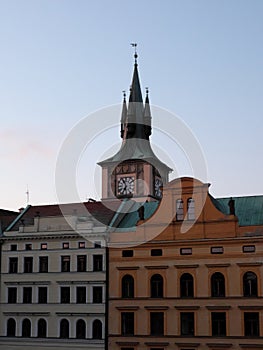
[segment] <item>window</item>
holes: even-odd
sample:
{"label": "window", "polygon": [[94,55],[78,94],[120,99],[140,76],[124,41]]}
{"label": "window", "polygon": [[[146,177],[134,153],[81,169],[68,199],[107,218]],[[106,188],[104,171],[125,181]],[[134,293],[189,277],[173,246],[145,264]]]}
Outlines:
{"label": "window", "polygon": [[189,198],[187,201],[187,216],[188,220],[195,220],[195,202],[193,198]]}
{"label": "window", "polygon": [[25,304],[32,303],[32,287],[24,287],[23,290],[23,303]]}
{"label": "window", "polygon": [[212,336],[226,336],[226,313],[224,312],[212,312],[211,316],[212,320]]}
{"label": "window", "polygon": [[125,275],[122,279],[122,298],[134,298],[134,280],[132,276],[130,275]]}
{"label": "window", "polygon": [[61,272],[70,272],[70,256],[61,256]]}
{"label": "window", "polygon": [[243,246],[242,250],[243,248],[243,253],[251,253],[256,251],[255,246],[256,245],[246,245],[248,246]]}
{"label": "window", "polygon": [[17,288],[13,287],[9,288],[8,289],[8,303],[10,304],[17,303]]}
{"label": "window", "polygon": [[11,244],[10,249],[12,251],[17,251],[17,245],[15,244]]}
{"label": "window", "polygon": [[180,248],[180,255],[192,255],[192,248]]}
{"label": "window", "polygon": [[95,243],[94,241],[94,248],[101,248],[101,242],[100,241],[96,241]]}
{"label": "window", "polygon": [[80,272],[86,272],[86,268],[87,256],[85,255],[81,255],[77,256],[77,271]]}
{"label": "window", "polygon": [[122,312],[121,315],[121,334],[124,335],[134,335],[134,313],[132,312]]}
{"label": "window", "polygon": [[102,322],[99,320],[95,320],[93,321],[92,330],[92,338],[95,339],[102,339]]}
{"label": "window", "polygon": [[159,336],[164,334],[164,313],[162,312],[151,312],[150,315],[150,334],[152,335]]}
{"label": "window", "polygon": [[24,260],[24,273],[32,273],[33,271],[33,257],[25,257]]}
{"label": "window", "polygon": [[103,269],[103,256],[101,255],[93,255],[93,271],[102,271]]}
{"label": "window", "polygon": [[103,291],[102,287],[93,287],[93,303],[102,303],[102,291]]}
{"label": "window", "polygon": [[70,287],[61,287],[61,303],[70,303]]}
{"label": "window", "polygon": [[22,323],[22,337],[30,337],[31,335],[31,321],[28,319],[24,319]]}
{"label": "window", "polygon": [[225,297],[225,279],[223,274],[219,272],[215,272],[211,277],[211,296],[214,297]]}
{"label": "window", "polygon": [[176,221],[183,221],[184,219],[184,215],[183,200],[181,199],[177,199],[176,202]]}
{"label": "window", "polygon": [[47,250],[47,243],[41,243],[41,250]]}
{"label": "window", "polygon": [[38,290],[38,303],[41,304],[46,304],[47,302],[47,287],[39,287]]}
{"label": "window", "polygon": [[243,293],[245,297],[256,297],[258,296],[257,287],[257,277],[255,273],[250,271],[248,272],[246,272],[243,277]]}
{"label": "window", "polygon": [[68,320],[64,319],[62,319],[60,323],[60,338],[69,338],[69,324]]}
{"label": "window", "polygon": [[224,252],[224,248],[221,246],[217,246],[219,247],[211,247],[211,254],[223,254]]}
{"label": "window", "polygon": [[257,312],[245,312],[244,315],[244,320],[245,336],[259,337],[259,313]]}
{"label": "window", "polygon": [[62,246],[64,250],[65,249],[69,249],[69,243],[67,242],[63,242]]}
{"label": "window", "polygon": [[18,258],[9,258],[9,273],[17,273],[18,271]]}
{"label": "window", "polygon": [[81,339],[85,339],[86,337],[86,324],[84,320],[81,319],[77,321],[76,326],[76,338]]}
{"label": "window", "polygon": [[84,249],[85,247],[85,242],[79,242],[79,249]]}
{"label": "window", "polygon": [[194,297],[194,283],[192,275],[188,273],[185,273],[181,276],[180,281],[180,293],[181,297],[191,298]]}
{"label": "window", "polygon": [[183,312],[180,314],[181,320],[181,335],[186,336],[194,336],[194,313],[192,312]]}
{"label": "window", "polygon": [[7,337],[15,337],[16,335],[16,322],[13,318],[9,318],[11,319],[8,319],[7,324]]}
{"label": "window", "polygon": [[41,256],[40,258],[39,256],[39,272],[42,273],[47,273],[48,271],[48,258],[46,255],[45,257]]}
{"label": "window", "polygon": [[46,338],[47,336],[47,324],[45,320],[43,319],[39,319],[38,323],[38,327],[37,336],[39,338]]}
{"label": "window", "polygon": [[79,304],[87,303],[86,302],[86,287],[77,287],[77,298],[76,302]]}
{"label": "window", "polygon": [[122,253],[122,257],[133,257],[133,250],[123,250]]}
{"label": "window", "polygon": [[25,244],[25,250],[32,250],[32,244]]}
{"label": "window", "polygon": [[151,283],[151,297],[154,298],[162,298],[163,296],[163,279],[161,275],[157,274],[156,274],[151,277],[150,285]]}
{"label": "window", "polygon": [[151,256],[162,256],[162,249],[152,249],[151,252]]}

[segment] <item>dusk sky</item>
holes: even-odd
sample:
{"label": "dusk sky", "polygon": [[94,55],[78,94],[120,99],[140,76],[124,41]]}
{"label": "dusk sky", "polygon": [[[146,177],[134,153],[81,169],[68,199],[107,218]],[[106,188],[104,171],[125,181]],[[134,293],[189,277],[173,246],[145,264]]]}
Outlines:
{"label": "dusk sky", "polygon": [[[216,197],[263,194],[263,164],[262,160],[263,138],[262,122],[263,118],[263,0],[163,0],[141,1],[45,0],[0,0],[0,110],[1,208],[16,210],[27,204],[26,191],[28,184],[30,204],[56,203],[55,175],[56,161],[64,140],[80,120],[96,111],[122,102],[122,90],[129,91],[133,68],[133,49],[129,43],[138,42],[139,70],[142,90],[149,86],[151,103],[180,117],[199,142],[206,160],[207,178],[199,180],[211,183],[210,192]],[[113,145],[118,148],[120,142],[118,125],[120,117],[119,111],[116,115],[116,127],[104,132],[104,136],[94,135],[94,143],[82,157],[76,170],[80,199],[92,198],[100,199],[100,188],[95,188],[94,177],[99,181],[99,169],[95,163],[107,156],[107,150]],[[192,175],[190,169],[180,154],[176,159],[177,151],[170,142],[153,130],[152,142],[163,150],[176,164],[179,176]],[[171,133],[176,136],[176,129]]]}

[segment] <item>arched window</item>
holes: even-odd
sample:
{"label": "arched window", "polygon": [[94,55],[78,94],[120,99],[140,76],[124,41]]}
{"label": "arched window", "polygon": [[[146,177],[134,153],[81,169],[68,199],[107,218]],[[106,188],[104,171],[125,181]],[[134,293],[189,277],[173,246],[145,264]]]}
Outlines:
{"label": "arched window", "polygon": [[180,293],[181,297],[189,297],[189,298],[194,296],[194,283],[192,275],[188,273],[185,273],[181,276],[180,281]]}
{"label": "arched window", "polygon": [[214,297],[225,297],[225,279],[223,274],[219,272],[215,272],[211,277],[211,296]]}
{"label": "arched window", "polygon": [[22,323],[22,337],[30,337],[31,335],[31,321],[28,319],[24,319]]}
{"label": "arched window", "polygon": [[125,298],[133,298],[134,296],[134,280],[132,276],[130,275],[125,275],[122,279],[122,297]]}
{"label": "arched window", "polygon": [[183,221],[184,219],[184,215],[183,200],[181,199],[177,199],[176,202],[176,221]]}
{"label": "arched window", "polygon": [[69,338],[69,324],[68,320],[64,319],[62,319],[60,323],[60,338]]}
{"label": "arched window", "polygon": [[189,198],[187,201],[187,216],[188,220],[194,220],[195,218],[195,202],[193,198]]}
{"label": "arched window", "polygon": [[47,324],[45,320],[43,319],[39,319],[38,324],[38,331],[37,336],[40,338],[46,338],[47,334]]}
{"label": "arched window", "polygon": [[76,326],[76,338],[81,339],[85,339],[86,337],[86,324],[84,320],[81,319],[77,321]]}
{"label": "arched window", "polygon": [[162,298],[163,296],[163,279],[161,275],[157,274],[156,274],[151,277],[150,285],[151,283],[151,297],[154,298]]}
{"label": "arched window", "polygon": [[92,328],[92,335],[93,339],[102,339],[102,322],[99,320],[94,320]]}
{"label": "arched window", "polygon": [[248,271],[250,272],[246,272],[243,277],[243,295],[246,297],[257,297],[258,295],[258,293],[257,288],[258,290],[257,283],[257,276],[254,272]]}
{"label": "arched window", "polygon": [[15,337],[16,333],[16,322],[13,318],[9,318],[11,319],[8,319],[7,324],[7,336],[10,337]]}

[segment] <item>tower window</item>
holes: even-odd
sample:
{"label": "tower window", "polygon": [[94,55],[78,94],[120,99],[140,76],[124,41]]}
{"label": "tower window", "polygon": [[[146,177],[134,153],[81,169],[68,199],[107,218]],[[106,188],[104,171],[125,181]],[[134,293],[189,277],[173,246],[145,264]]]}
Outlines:
{"label": "tower window", "polygon": [[181,199],[177,199],[176,202],[176,221],[183,221],[184,219],[184,215],[183,200]]}

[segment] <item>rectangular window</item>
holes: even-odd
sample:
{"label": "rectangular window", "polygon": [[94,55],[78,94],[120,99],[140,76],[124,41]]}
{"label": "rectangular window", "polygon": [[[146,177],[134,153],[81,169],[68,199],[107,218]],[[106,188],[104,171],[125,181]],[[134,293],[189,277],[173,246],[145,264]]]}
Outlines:
{"label": "rectangular window", "polygon": [[24,273],[32,273],[33,271],[33,257],[24,257]]}
{"label": "rectangular window", "polygon": [[95,243],[94,241],[94,248],[101,248],[101,242],[100,241],[96,241]]}
{"label": "rectangular window", "polygon": [[181,335],[186,336],[194,336],[194,313],[192,312],[183,312],[180,314],[181,320]]}
{"label": "rectangular window", "polygon": [[47,302],[47,287],[39,287],[38,290],[38,303],[41,304],[46,304]]}
{"label": "rectangular window", "polygon": [[61,272],[70,272],[70,256],[61,256]]}
{"label": "rectangular window", "polygon": [[224,248],[221,246],[217,246],[219,247],[211,247],[211,254],[223,254],[224,252]]}
{"label": "rectangular window", "polygon": [[48,257],[46,256],[43,257],[42,255],[40,258],[39,256],[39,272],[42,273],[47,273],[48,271]]}
{"label": "rectangular window", "polygon": [[192,248],[180,248],[180,255],[192,255]]}
{"label": "rectangular window", "polygon": [[245,336],[259,337],[259,313],[257,312],[245,312],[244,315],[244,320]]}
{"label": "rectangular window", "polygon": [[93,271],[102,271],[103,269],[103,256],[101,255],[93,255]]}
{"label": "rectangular window", "polygon": [[25,304],[32,303],[32,287],[24,287],[23,290],[23,303]]}
{"label": "rectangular window", "polygon": [[224,312],[212,312],[211,316],[212,320],[212,336],[226,336],[226,313]]}
{"label": "rectangular window", "polygon": [[133,250],[123,250],[122,253],[122,257],[133,257]]}
{"label": "rectangular window", "polygon": [[25,250],[32,250],[32,244],[25,244]]}
{"label": "rectangular window", "polygon": [[77,298],[76,302],[79,304],[87,303],[86,302],[86,287],[77,287]]}
{"label": "rectangular window", "polygon": [[18,271],[18,258],[9,258],[9,273],[17,273]]}
{"label": "rectangular window", "polygon": [[162,312],[151,312],[150,315],[150,334],[152,335],[159,336],[164,335],[164,313]]}
{"label": "rectangular window", "polygon": [[87,258],[87,256],[85,255],[81,255],[77,256],[77,271],[80,272],[86,272]]}
{"label": "rectangular window", "polygon": [[176,221],[183,221],[184,219],[184,207],[183,200],[179,199],[177,200],[176,201]]}
{"label": "rectangular window", "polygon": [[10,304],[17,303],[17,288],[13,287],[9,288],[8,289],[8,303]]}
{"label": "rectangular window", "polygon": [[79,249],[84,249],[85,247],[85,242],[79,242]]}
{"label": "rectangular window", "polygon": [[122,312],[121,315],[121,334],[124,335],[134,335],[134,313],[132,312]]}
{"label": "rectangular window", "polygon": [[151,256],[162,256],[162,249],[151,249]]}
{"label": "rectangular window", "polygon": [[47,250],[47,243],[41,243],[41,250]]}
{"label": "rectangular window", "polygon": [[256,251],[255,246],[256,245],[245,245],[247,246],[243,246],[243,253],[252,253]]}
{"label": "rectangular window", "polygon": [[93,303],[102,303],[102,293],[103,291],[102,287],[93,287]]}
{"label": "rectangular window", "polygon": [[17,251],[17,245],[15,244],[11,244],[10,249],[12,251]]}
{"label": "rectangular window", "polygon": [[69,249],[69,243],[67,242],[63,242],[62,246],[64,250],[65,249]]}
{"label": "rectangular window", "polygon": [[61,303],[70,303],[70,287],[61,287]]}

